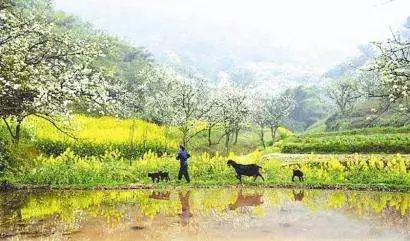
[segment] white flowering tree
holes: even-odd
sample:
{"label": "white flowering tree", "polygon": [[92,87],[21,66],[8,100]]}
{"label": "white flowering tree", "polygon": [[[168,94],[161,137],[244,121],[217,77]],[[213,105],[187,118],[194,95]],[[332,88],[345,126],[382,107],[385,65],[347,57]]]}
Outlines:
{"label": "white flowering tree", "polygon": [[378,54],[375,58],[370,67],[371,70],[378,74],[382,91],[373,92],[369,93],[370,97],[377,97],[386,99],[391,103],[399,103],[404,111],[408,111],[405,105],[408,101],[410,90],[410,43],[408,38],[401,39],[399,35],[392,34],[394,35],[385,42],[378,42],[374,44],[378,52]]}
{"label": "white flowering tree", "polygon": [[343,78],[331,80],[327,87],[326,92],[327,96],[331,99],[338,109],[338,110],[342,115],[346,115],[350,111],[351,111],[358,99],[362,96],[360,92],[358,87],[357,80],[353,77],[343,77]]}
{"label": "white flowering tree", "polygon": [[208,87],[208,97],[205,101],[205,108],[208,110],[202,118],[202,119],[205,123],[205,127],[207,134],[207,139],[208,145],[209,147],[215,144],[219,144],[219,143],[222,138],[219,138],[215,143],[212,139],[212,133],[214,129],[218,127],[221,123],[221,119],[218,99],[216,98],[218,97],[217,93],[217,89],[215,88]]}
{"label": "white flowering tree", "polygon": [[155,90],[147,100],[146,111],[151,112],[149,116],[153,119],[155,119],[163,123],[171,124],[177,126],[181,133],[181,141],[184,146],[187,146],[191,141],[193,137],[206,130],[206,127],[199,122],[205,119],[205,117],[210,110],[211,106],[208,105],[209,93],[207,84],[205,79],[197,76],[188,71],[178,71],[172,68],[166,68],[163,73],[161,87]]}
{"label": "white flowering tree", "polygon": [[[105,68],[107,73],[109,73],[111,78],[116,80],[115,89],[116,99],[121,103],[120,114],[129,117],[144,117],[144,111],[146,103],[148,97],[152,96],[157,90],[162,88],[164,83],[163,80],[164,78],[160,70],[155,64],[150,53],[145,49],[131,46],[126,43],[108,36],[107,39],[110,43],[110,47],[106,52],[104,50],[105,56],[99,60],[97,64],[101,68]],[[159,123],[157,119],[153,121]]]}
{"label": "white flowering tree", "polygon": [[295,103],[294,99],[291,95],[283,94],[278,96],[266,98],[265,102],[266,120],[266,125],[270,128],[272,141],[274,142],[276,137],[276,133],[278,128],[289,115],[295,107]]}
{"label": "white flowering tree", "polygon": [[76,102],[89,102],[89,108],[100,108],[106,106],[111,100],[109,94],[107,82],[105,77],[94,64],[96,60],[101,54],[102,47],[108,47],[95,35],[80,35],[74,31],[70,31],[60,27],[56,22],[54,13],[48,1],[34,0],[6,0],[1,2],[0,13],[0,115],[15,142],[19,143],[21,132],[21,126],[25,118],[32,115],[45,119],[62,131],[65,131],[56,124],[55,118],[61,116],[70,116],[70,105]]}
{"label": "white flowering tree", "polygon": [[252,100],[253,106],[251,113],[252,121],[258,126],[259,130],[259,135],[261,143],[264,148],[266,147],[265,142],[264,133],[265,135],[265,129],[267,126],[269,122],[268,120],[269,114],[267,109],[267,105],[268,101],[266,97],[258,95],[254,95]]}
{"label": "white flowering tree", "polygon": [[215,110],[221,124],[223,131],[223,135],[219,138],[225,137],[225,146],[226,152],[229,152],[229,147],[231,142],[232,136],[234,139],[234,143],[236,143],[239,132],[243,125],[247,120],[250,112],[248,103],[249,99],[245,91],[235,87],[232,83],[228,81],[224,81],[218,88],[217,92],[215,96],[216,102]]}
{"label": "white flowering tree", "polygon": [[150,77],[149,76],[150,81],[147,81],[145,85],[140,86],[140,90],[142,90],[144,94],[143,113],[143,117],[149,121],[162,125],[163,124],[172,124],[173,115],[173,106],[170,105],[171,101],[171,96],[167,93],[172,89],[171,87],[173,83],[173,77],[170,77],[172,72],[168,69],[161,66],[155,66],[155,68]]}

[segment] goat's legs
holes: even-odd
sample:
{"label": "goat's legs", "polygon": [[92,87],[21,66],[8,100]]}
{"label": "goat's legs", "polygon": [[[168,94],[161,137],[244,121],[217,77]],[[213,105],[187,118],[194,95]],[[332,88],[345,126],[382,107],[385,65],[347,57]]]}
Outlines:
{"label": "goat's legs", "polygon": [[236,178],[237,176],[237,178],[240,182],[242,185],[242,182],[241,175],[237,174]]}
{"label": "goat's legs", "polygon": [[259,173],[254,176],[254,181],[256,181],[257,177],[261,177],[261,178],[264,182],[265,180],[261,174]]}

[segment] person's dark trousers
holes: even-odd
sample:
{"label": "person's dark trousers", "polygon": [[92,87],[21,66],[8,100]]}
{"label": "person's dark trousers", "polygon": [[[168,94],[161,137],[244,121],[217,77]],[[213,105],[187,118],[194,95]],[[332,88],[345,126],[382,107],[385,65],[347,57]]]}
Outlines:
{"label": "person's dark trousers", "polygon": [[188,166],[186,165],[181,165],[179,170],[178,179],[179,180],[183,179],[182,178],[183,175],[188,183],[190,182],[190,178],[188,172]]}

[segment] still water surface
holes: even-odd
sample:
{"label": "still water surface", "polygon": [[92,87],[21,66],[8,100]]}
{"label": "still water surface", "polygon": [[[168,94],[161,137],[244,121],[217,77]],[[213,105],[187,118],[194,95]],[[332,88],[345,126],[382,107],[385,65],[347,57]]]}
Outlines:
{"label": "still water surface", "polygon": [[410,240],[410,193],[368,192],[346,191],[273,189],[200,189],[182,190],[167,190],[94,191],[16,192],[0,194],[0,239],[9,240],[93,240],[97,241],[114,240],[148,240],[152,241],[173,240],[236,240],[279,240],[283,241],[332,240],[389,240],[395,241]]}

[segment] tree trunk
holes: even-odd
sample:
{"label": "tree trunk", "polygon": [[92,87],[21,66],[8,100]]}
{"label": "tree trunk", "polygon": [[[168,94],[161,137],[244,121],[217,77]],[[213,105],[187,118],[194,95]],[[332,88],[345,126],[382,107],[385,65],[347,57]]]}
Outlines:
{"label": "tree trunk", "polygon": [[208,146],[211,146],[212,145],[211,134],[212,130],[212,126],[208,126],[208,131],[207,129],[208,133]]}
{"label": "tree trunk", "polygon": [[183,137],[182,144],[186,149],[187,147],[187,134],[185,133],[183,133]]}
{"label": "tree trunk", "polygon": [[276,138],[276,135],[278,127],[275,127],[274,130],[273,136]]}
{"label": "tree trunk", "polygon": [[22,120],[17,120],[15,131],[15,139],[14,141],[16,145],[18,145],[20,141],[21,137],[21,126]]}
{"label": "tree trunk", "polygon": [[4,122],[5,123],[10,135],[12,139],[14,144],[19,144],[21,137],[21,126],[24,118],[18,118],[16,121],[16,127],[14,128],[14,132],[13,134],[13,129],[11,125],[10,125],[6,119],[7,118],[2,118]]}
{"label": "tree trunk", "polygon": [[234,143],[236,146],[238,139],[238,137],[240,129],[238,127],[235,131],[235,136]]}
{"label": "tree trunk", "polygon": [[270,126],[271,135],[272,143],[275,141],[274,131],[274,127],[272,126]]}
{"label": "tree trunk", "polygon": [[259,127],[261,128],[260,131],[260,139],[262,144],[265,149],[266,147],[264,140],[264,127],[263,126]]}
{"label": "tree trunk", "polygon": [[225,146],[226,152],[228,155],[229,151],[229,147],[230,137],[230,133],[226,133]]}
{"label": "tree trunk", "polygon": [[182,134],[182,144],[185,148],[186,147],[188,140],[188,130],[186,128],[182,128],[181,130]]}
{"label": "tree trunk", "polygon": [[15,136],[11,127],[6,118],[2,118],[5,124],[10,135],[13,140],[14,143],[15,137]]}
{"label": "tree trunk", "polygon": [[275,141],[277,129],[279,127],[275,126],[271,126],[270,128],[271,132],[272,143],[276,142]]}

